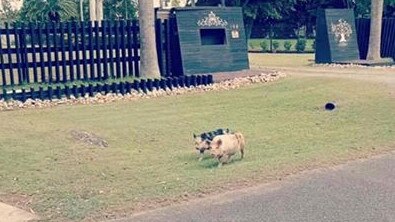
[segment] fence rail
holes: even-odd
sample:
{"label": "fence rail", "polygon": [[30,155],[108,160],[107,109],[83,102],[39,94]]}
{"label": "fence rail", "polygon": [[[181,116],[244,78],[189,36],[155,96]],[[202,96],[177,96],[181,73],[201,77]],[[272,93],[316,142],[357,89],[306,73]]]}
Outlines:
{"label": "fence rail", "polygon": [[70,22],[38,24],[15,24],[11,25],[6,23],[4,28],[0,28],[0,68],[1,72],[0,81],[1,86],[12,86],[33,83],[56,83],[80,80],[103,80],[111,78],[121,78],[129,76],[139,77],[139,47],[139,27],[137,21],[122,21],[82,22]]}

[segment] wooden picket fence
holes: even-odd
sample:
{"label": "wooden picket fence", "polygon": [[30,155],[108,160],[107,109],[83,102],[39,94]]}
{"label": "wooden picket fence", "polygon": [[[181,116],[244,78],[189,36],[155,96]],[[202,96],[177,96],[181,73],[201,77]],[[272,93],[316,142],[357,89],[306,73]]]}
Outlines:
{"label": "wooden picket fence", "polygon": [[79,22],[70,22],[35,24],[6,24],[0,30],[0,85],[7,86],[23,85],[33,83],[53,83],[72,82],[76,80],[88,81],[93,80],[98,81],[112,78],[139,77],[139,27],[137,21],[126,21]]}
{"label": "wooden picket fence", "polygon": [[[391,57],[395,59],[395,18],[384,18],[383,21],[382,30],[381,53],[381,57]],[[370,19],[356,19],[356,26],[358,37],[358,42],[360,54],[360,59],[366,59],[368,48],[369,41],[370,23]]]}

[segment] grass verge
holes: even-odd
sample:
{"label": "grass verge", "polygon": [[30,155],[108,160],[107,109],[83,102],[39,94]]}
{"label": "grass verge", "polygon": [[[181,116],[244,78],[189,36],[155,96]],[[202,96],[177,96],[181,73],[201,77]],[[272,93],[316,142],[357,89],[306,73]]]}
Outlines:
{"label": "grass verge", "polygon": [[[334,162],[375,151],[383,151],[395,142],[395,103],[382,86],[364,82],[325,78],[297,78],[293,77],[264,86],[258,85],[231,91],[216,92],[101,105],[62,106],[51,109],[1,112],[0,137],[0,200],[11,203],[12,197],[19,196],[29,199],[26,207],[30,207],[44,218],[52,221],[73,220],[84,220],[131,211],[146,203],[160,204],[164,200],[181,198],[209,191],[215,191],[218,186],[226,189],[235,183],[274,178],[278,175],[308,166]],[[199,163],[192,147],[192,134],[213,129],[219,127],[226,127],[243,132],[247,140],[246,157],[243,161],[236,161],[217,170],[216,162],[209,158]],[[69,133],[74,130],[84,130],[92,132],[108,141],[109,148],[97,148],[75,141]],[[322,111],[323,103],[334,100],[338,103],[339,109],[333,112]]]}
{"label": "grass verge", "polygon": [[277,54],[261,53],[259,54],[255,53],[250,53],[249,56],[249,60],[252,67],[305,67],[310,66],[315,63],[314,60],[314,54]]}

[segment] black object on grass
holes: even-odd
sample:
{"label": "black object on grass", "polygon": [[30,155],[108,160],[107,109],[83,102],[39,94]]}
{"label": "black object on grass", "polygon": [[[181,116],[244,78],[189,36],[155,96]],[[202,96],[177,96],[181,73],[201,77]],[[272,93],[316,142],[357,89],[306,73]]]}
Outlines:
{"label": "black object on grass", "polygon": [[325,104],[325,110],[331,111],[335,109],[336,108],[336,104],[333,102],[329,102]]}

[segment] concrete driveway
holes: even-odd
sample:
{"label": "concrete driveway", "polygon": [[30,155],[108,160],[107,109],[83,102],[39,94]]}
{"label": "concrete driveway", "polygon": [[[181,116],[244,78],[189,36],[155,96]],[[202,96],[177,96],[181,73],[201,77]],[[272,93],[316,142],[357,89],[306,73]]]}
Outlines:
{"label": "concrete driveway", "polygon": [[313,222],[328,221],[383,222],[395,222],[395,152],[394,152],[367,160],[360,160],[334,167],[310,171],[289,177],[282,181],[238,191],[227,193],[217,196],[194,201],[181,205],[173,206],[139,214],[125,220],[116,220],[120,222],[150,222],[165,221],[180,222],[193,221],[228,222],[232,221],[259,222],[265,221],[286,222]]}

